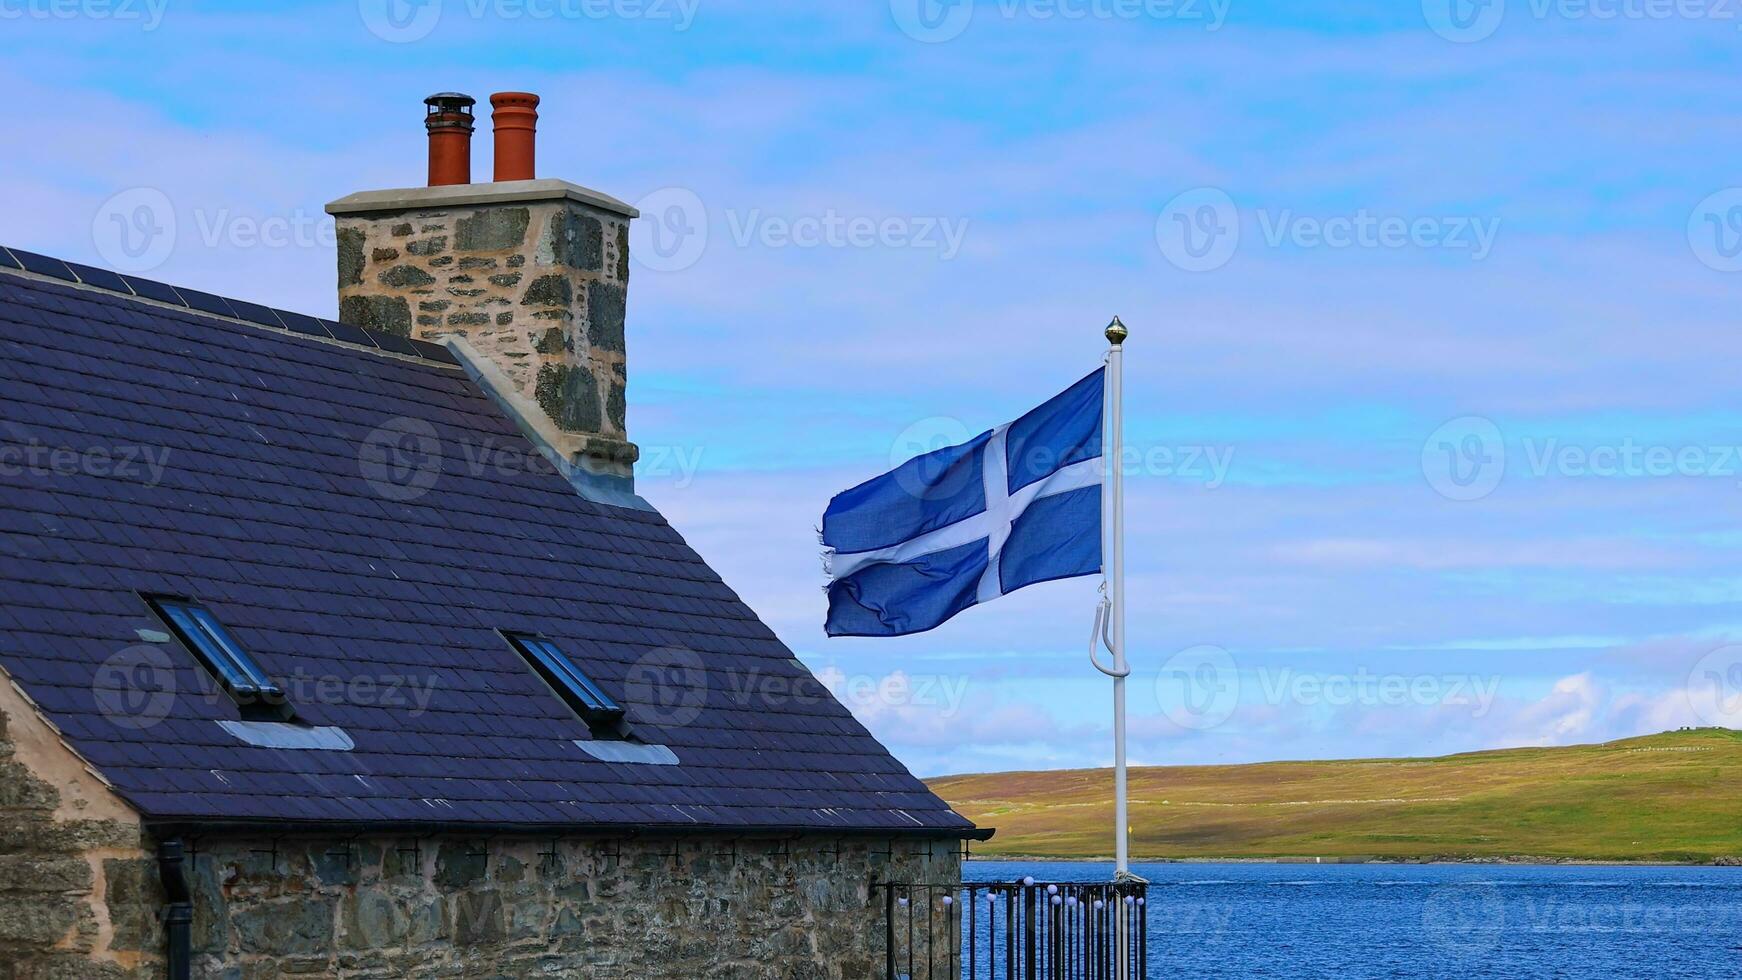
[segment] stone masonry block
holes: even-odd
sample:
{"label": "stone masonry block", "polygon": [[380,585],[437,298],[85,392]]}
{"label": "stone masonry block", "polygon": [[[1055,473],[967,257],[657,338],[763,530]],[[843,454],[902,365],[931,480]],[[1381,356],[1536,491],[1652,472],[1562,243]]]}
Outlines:
{"label": "stone masonry block", "polygon": [[364,252],[366,245],[366,237],[363,231],[356,229],[340,229],[337,234],[338,252],[339,284],[341,288],[361,284],[365,263]]}
{"label": "stone masonry block", "polygon": [[495,208],[462,218],[458,221],[456,229],[456,248],[461,251],[502,251],[520,248],[524,245],[531,218],[529,208]]}
{"label": "stone masonry block", "polygon": [[599,218],[567,207],[552,216],[549,232],[551,256],[555,263],[585,272],[601,272],[603,267],[603,243],[604,227]]}
{"label": "stone masonry block", "polygon": [[596,281],[588,283],[587,294],[588,338],[592,348],[621,354],[625,348],[626,293],[622,286]]}
{"label": "stone masonry block", "polygon": [[390,296],[348,296],[341,301],[340,320],[351,325],[400,336],[409,336],[411,332],[412,317],[408,300],[404,297]]}

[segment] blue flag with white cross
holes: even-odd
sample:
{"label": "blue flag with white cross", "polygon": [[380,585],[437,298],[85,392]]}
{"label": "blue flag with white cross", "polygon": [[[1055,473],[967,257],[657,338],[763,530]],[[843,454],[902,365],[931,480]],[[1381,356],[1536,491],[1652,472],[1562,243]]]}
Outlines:
{"label": "blue flag with white cross", "polygon": [[1011,423],[990,430],[965,443],[928,452],[833,498],[824,515],[821,534],[829,576],[826,630],[830,636],[897,636],[930,630],[969,607],[1035,583],[1101,572],[1101,511],[1104,368]]}

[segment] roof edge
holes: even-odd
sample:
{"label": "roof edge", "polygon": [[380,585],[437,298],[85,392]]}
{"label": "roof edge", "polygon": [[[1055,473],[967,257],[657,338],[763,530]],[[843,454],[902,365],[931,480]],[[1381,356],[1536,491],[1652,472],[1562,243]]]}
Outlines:
{"label": "roof edge", "polygon": [[997,833],[994,828],[892,828],[671,824],[630,824],[520,823],[445,821],[348,821],[218,818],[146,818],[143,823],[148,832],[161,836],[264,833],[279,836],[313,836],[387,834],[449,835],[460,836],[594,837],[605,839],[647,839],[728,836],[738,838],[783,838],[808,837],[870,839],[914,839],[988,841]]}
{"label": "roof edge", "polygon": [[85,757],[16,679],[0,663],[0,719],[5,720],[6,734],[0,737],[11,743],[11,758],[36,778],[53,784],[59,795],[52,817],[59,822],[99,820],[117,821],[134,828],[144,824],[143,811],[124,796],[95,764]]}
{"label": "roof edge", "polygon": [[[655,512],[653,505],[634,492],[633,466],[640,453],[634,444],[559,430],[543,410],[520,395],[500,367],[479,352],[463,337],[449,336],[443,342],[469,377],[519,429],[521,433],[584,499],[597,503]],[[616,457],[589,463],[590,450],[596,453],[602,444],[616,452]]]}
{"label": "roof edge", "polygon": [[341,322],[273,308],[243,300],[235,299],[76,263],[12,247],[0,246],[0,274],[10,274],[29,281],[50,282],[122,298],[153,308],[189,312],[220,321],[403,360],[452,368],[459,366],[448,349],[438,344],[369,330]]}

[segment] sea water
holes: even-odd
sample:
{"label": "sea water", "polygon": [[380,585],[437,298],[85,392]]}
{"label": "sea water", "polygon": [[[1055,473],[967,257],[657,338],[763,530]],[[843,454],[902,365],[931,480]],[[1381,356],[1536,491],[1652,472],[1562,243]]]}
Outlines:
{"label": "sea water", "polygon": [[[1153,978],[1496,978],[1742,978],[1742,867],[1170,863],[1135,865],[1133,871],[1149,880],[1149,976]],[[967,881],[1107,881],[1111,864],[972,861],[963,870]]]}

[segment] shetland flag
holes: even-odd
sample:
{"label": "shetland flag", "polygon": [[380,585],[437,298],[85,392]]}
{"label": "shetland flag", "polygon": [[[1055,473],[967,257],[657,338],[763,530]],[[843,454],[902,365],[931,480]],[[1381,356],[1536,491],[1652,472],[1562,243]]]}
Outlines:
{"label": "shetland flag", "polygon": [[886,473],[834,497],[824,515],[821,534],[830,581],[826,630],[830,636],[896,636],[931,630],[964,609],[1037,582],[1098,573],[1101,569],[1101,511],[1104,368],[1013,422],[984,433],[966,443],[923,454]]}

